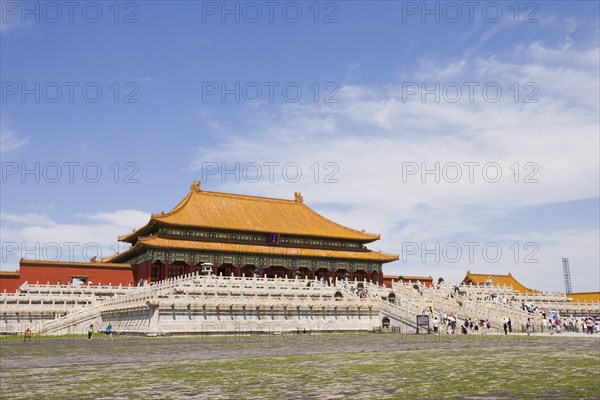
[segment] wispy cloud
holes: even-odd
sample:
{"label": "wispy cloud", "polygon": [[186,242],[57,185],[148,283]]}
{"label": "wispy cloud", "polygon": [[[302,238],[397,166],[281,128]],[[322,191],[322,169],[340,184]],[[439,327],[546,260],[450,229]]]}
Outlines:
{"label": "wispy cloud", "polygon": [[122,210],[118,210],[113,212],[99,212],[91,214],[77,214],[76,216],[82,219],[110,224],[116,227],[130,229],[138,227],[146,223],[149,218],[149,214],[135,209],[126,209]]}
{"label": "wispy cloud", "polygon": [[20,258],[72,261],[86,260],[94,256],[105,257],[125,248],[125,244],[117,244],[117,236],[128,232],[133,228],[140,227],[149,220],[149,214],[138,210],[127,209],[111,212],[102,212],[82,214],[75,214],[79,221],[72,223],[62,223],[54,220],[47,215],[37,213],[17,214],[4,212],[0,215],[2,236],[2,270],[13,270],[18,268],[18,262]]}
{"label": "wispy cloud", "polygon": [[[0,34],[4,35],[21,29],[25,29],[33,26],[33,22],[28,21],[22,22],[17,18],[10,18],[5,16],[3,10],[0,13]],[[4,10],[5,7],[0,7]]]}
{"label": "wispy cloud", "polygon": [[0,153],[5,154],[9,152],[14,151],[25,146],[30,142],[30,138],[20,138],[14,131],[8,130],[0,130]]}
{"label": "wispy cloud", "polygon": [[[229,119],[227,133],[219,136],[217,145],[201,146],[190,168],[200,170],[203,162],[227,162],[230,168],[236,162],[298,162],[303,168],[304,179],[294,184],[275,175],[277,185],[264,178],[256,183],[219,176],[204,183],[220,190],[289,197],[289,193],[301,189],[307,202],[335,220],[350,226],[383,233],[380,245],[387,251],[399,252],[399,243],[408,240],[439,241],[466,234],[474,239],[491,240],[504,233],[494,229],[495,223],[521,208],[599,197],[599,191],[598,84],[599,48],[579,49],[572,45],[550,48],[535,42],[504,57],[492,56],[459,59],[445,65],[424,59],[411,79],[426,81],[430,89],[436,82],[480,82],[478,98],[469,103],[465,92],[460,102],[434,101],[432,95],[423,103],[419,93],[407,100],[401,83],[384,87],[346,85],[339,90],[339,104],[295,104],[282,107],[279,113],[268,115],[261,113],[245,115],[245,121],[237,126]],[[464,178],[457,183],[427,181],[422,183],[419,175],[403,183],[402,162],[412,162],[432,168],[435,164],[477,162],[481,165],[492,162],[501,166],[502,178],[496,183],[485,182],[479,169],[473,183]],[[308,168],[316,163],[334,162],[339,167],[338,184],[315,183],[314,172]],[[494,82],[504,90],[502,99],[495,104],[481,98],[481,88],[487,82]],[[523,183],[526,162],[535,164],[538,183]],[[582,263],[591,275],[598,261],[597,249]],[[581,246],[568,247],[572,242],[558,241],[551,244],[567,254]],[[548,287],[556,287],[556,282],[541,280]],[[535,83],[536,90],[525,89],[526,83]],[[519,267],[510,262],[503,267],[512,270]],[[524,103],[526,94],[538,102]],[[519,163],[519,177],[514,174],[515,163]],[[470,267],[461,265],[462,272]]]}

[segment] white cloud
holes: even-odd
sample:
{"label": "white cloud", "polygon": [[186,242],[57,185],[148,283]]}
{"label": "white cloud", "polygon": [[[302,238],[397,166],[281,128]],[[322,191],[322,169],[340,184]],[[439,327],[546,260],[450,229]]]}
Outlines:
{"label": "white cloud", "polygon": [[47,216],[43,214],[34,213],[20,214],[22,215],[17,214],[7,213],[2,212],[0,215],[1,220],[5,223],[7,222],[10,223],[26,225],[52,226],[56,226],[56,223]]}
{"label": "white cloud", "polygon": [[33,26],[33,21],[21,21],[18,15],[15,18],[15,15],[10,16],[4,13],[5,6],[1,6],[2,11],[0,13],[0,34],[6,34],[16,30],[29,28]]}
{"label": "white cloud", "polygon": [[[432,76],[458,82],[497,82],[503,89],[503,96],[498,103],[485,102],[480,94],[471,104],[464,96],[458,103],[421,101],[418,94],[403,102],[401,85],[383,87],[343,86],[338,94],[339,104],[288,105],[274,116],[249,117],[239,132],[228,127],[227,134],[220,133],[220,145],[198,148],[198,157],[190,167],[201,170],[203,162],[228,162],[229,168],[236,162],[298,162],[303,168],[303,180],[292,184],[276,173],[274,185],[265,178],[257,183],[241,182],[233,185],[233,177],[209,177],[204,188],[289,198],[293,191],[301,190],[307,203],[334,220],[349,226],[382,233],[383,240],[374,246],[399,253],[400,242],[410,240],[433,241],[468,235],[483,239],[495,234],[495,224],[518,209],[598,197],[600,176],[598,90],[599,48],[579,50],[573,45],[552,49],[535,42],[503,58],[492,57],[458,60],[448,65],[420,62],[426,69],[415,74],[415,81],[431,72]],[[402,162],[425,163],[431,169],[438,161],[442,166],[454,161],[463,167],[463,177],[469,171],[463,162],[496,163],[501,167],[502,179],[496,183],[485,182],[480,166],[472,184],[465,177],[458,183],[432,182],[430,174],[427,184],[414,176],[402,182]],[[332,162],[339,166],[338,183],[323,184],[323,169],[317,184],[310,166]],[[587,252],[580,265],[584,275],[597,276],[598,246]],[[534,287],[558,289],[562,286],[551,277],[534,268],[537,283]],[[559,254],[574,254],[582,248],[569,240],[559,240],[553,245]],[[538,103],[524,103],[524,83],[535,82],[539,90],[532,95]],[[537,183],[523,183],[523,179],[536,168]],[[511,85],[517,81],[521,90],[516,103]],[[513,175],[514,163],[519,163],[518,184]],[[598,290],[597,282],[586,282],[590,290]],[[558,262],[549,257],[544,261],[551,264]]]}
{"label": "white cloud", "polygon": [[18,268],[18,262],[20,258],[33,259],[44,259],[68,261],[77,261],[86,260],[93,256],[106,257],[124,249],[126,245],[117,243],[117,235],[129,233],[132,228],[141,226],[147,222],[150,215],[138,210],[127,209],[110,212],[101,212],[90,214],[76,214],[82,221],[75,223],[61,223],[53,220],[45,214],[20,214],[1,213],[2,251],[2,270],[14,270]]}
{"label": "white cloud", "polygon": [[15,131],[7,130],[3,129],[0,133],[0,153],[5,154],[23,147],[29,143],[29,138],[19,138]]}
{"label": "white cloud", "polygon": [[[435,242],[428,242],[426,248],[421,248],[419,240],[415,241],[419,246],[414,255],[412,254],[386,271],[391,274],[423,275],[442,276],[447,283],[458,283],[463,279],[467,270],[476,273],[505,274],[510,272],[524,285],[534,289],[564,291],[562,257],[569,257],[572,282],[574,291],[598,290],[597,284],[600,280],[600,271],[597,267],[600,263],[599,255],[597,249],[600,236],[598,231],[590,230],[568,229],[570,230],[554,230],[547,232],[536,232],[516,233],[509,235],[497,235],[479,240],[477,245],[473,245],[473,259],[470,259],[468,247],[462,239],[456,241],[462,252],[461,257],[454,262],[455,254],[449,242],[441,242],[439,247],[447,246],[448,252],[446,258],[443,251],[439,252],[439,260],[435,260],[435,254],[428,254],[425,250],[435,249]],[[486,244],[490,248],[486,259],[483,248]],[[502,254],[496,258],[495,248],[500,247]],[[408,243],[404,248],[411,250]]]}
{"label": "white cloud", "polygon": [[100,212],[92,214],[77,214],[78,217],[84,219],[101,222],[108,223],[120,228],[128,228],[130,229],[144,225],[148,221],[149,217],[148,213],[132,209],[127,209],[123,210],[118,210],[114,212]]}

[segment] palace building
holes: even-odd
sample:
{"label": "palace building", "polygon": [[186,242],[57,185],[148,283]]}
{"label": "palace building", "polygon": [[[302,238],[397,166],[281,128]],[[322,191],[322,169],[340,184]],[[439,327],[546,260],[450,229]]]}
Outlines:
{"label": "palace building", "polygon": [[382,264],[399,259],[398,255],[369,250],[365,245],[380,239],[380,235],[345,227],[322,216],[305,205],[301,194],[296,192],[294,200],[280,199],[206,191],[200,188],[200,182],[194,181],[189,192],[171,211],[152,215],[147,224],[128,234],[119,237],[119,241],[130,243],[130,248],[116,255],[98,261],[69,263],[22,260],[19,273],[0,273],[1,290],[13,291],[24,281],[55,284],[59,282],[66,283],[76,278],[84,282],[89,281],[124,285],[155,282],[195,272],[226,276],[301,278],[365,280],[383,285]]}
{"label": "palace building", "polygon": [[[467,274],[460,284],[467,285],[472,285],[482,287],[509,287],[518,292],[525,294],[541,294],[541,291],[528,288],[515,279],[513,275],[509,272],[507,275],[493,274],[478,274],[467,271]],[[566,298],[567,298],[574,303],[585,303],[596,304],[600,303],[600,292],[577,292],[575,293],[565,293]]]}
{"label": "palace building", "polygon": [[528,288],[515,279],[510,272],[506,275],[496,274],[478,274],[468,271],[465,277],[460,283],[466,285],[470,284],[476,286],[503,286],[510,287],[516,291],[523,293],[539,293],[539,291]]}
{"label": "palace building", "polygon": [[[523,286],[510,275],[467,274],[461,286],[433,284],[431,276],[383,275],[382,265],[398,259],[398,255],[369,250],[366,246],[379,239],[379,235],[342,226],[320,215],[305,205],[300,192],[289,200],[214,192],[201,190],[199,182],[194,182],[188,194],[170,211],[152,215],[146,225],[118,238],[131,247],[113,256],[87,262],[21,260],[19,272],[0,274],[0,335],[24,334],[27,328],[39,335],[74,335],[78,332],[86,332],[90,325],[102,332],[110,324],[114,333],[153,336],[171,334],[279,334],[320,332],[392,330],[418,333],[425,313],[432,319],[441,312],[460,316],[459,325],[468,317],[474,320],[489,319],[493,326],[502,326],[505,318],[510,318],[515,330],[523,331],[533,314],[525,302],[566,315],[582,316],[597,315],[600,309],[595,293],[572,295],[536,292]],[[486,300],[491,297],[511,300],[503,303]]]}

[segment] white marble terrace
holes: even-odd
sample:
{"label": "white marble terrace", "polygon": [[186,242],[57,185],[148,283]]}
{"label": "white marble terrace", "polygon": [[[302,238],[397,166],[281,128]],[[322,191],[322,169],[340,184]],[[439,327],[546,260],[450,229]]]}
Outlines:
{"label": "white marble terrace", "polygon": [[[50,334],[83,333],[91,322],[98,329],[103,329],[109,322],[117,333],[143,334],[147,335],[263,332],[274,334],[292,331],[312,332],[319,331],[364,331],[382,328],[384,318],[389,320],[391,326],[400,328],[406,332],[414,331],[417,315],[426,314],[433,318],[441,312],[455,315],[460,323],[468,318],[476,320],[489,319],[495,327],[500,327],[505,318],[511,318],[514,328],[522,329],[528,316],[538,323],[539,315],[522,309],[523,302],[531,303],[540,309],[556,311],[563,315],[600,315],[600,304],[572,303],[563,294],[551,293],[522,294],[508,287],[463,285],[457,286],[438,285],[430,287],[394,281],[390,289],[369,282],[345,281],[322,282],[318,280],[221,276],[191,274],[140,287],[103,285],[85,286],[23,284],[16,294],[0,293],[0,334],[20,333],[28,327],[37,333]],[[359,287],[363,289],[362,297],[356,294]]]}

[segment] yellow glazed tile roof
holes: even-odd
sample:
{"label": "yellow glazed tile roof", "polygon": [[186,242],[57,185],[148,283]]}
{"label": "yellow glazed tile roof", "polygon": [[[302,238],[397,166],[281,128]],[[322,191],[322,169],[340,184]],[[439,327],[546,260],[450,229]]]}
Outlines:
{"label": "yellow glazed tile roof", "polygon": [[570,293],[566,295],[566,297],[572,299],[573,302],[577,302],[584,303],[582,302],[593,303],[600,303],[600,292],[582,292],[578,293]]}
{"label": "yellow glazed tile roof", "polygon": [[318,214],[303,203],[303,199],[300,193],[295,193],[295,200],[289,200],[207,191],[200,190],[199,183],[194,183],[186,197],[169,213],[153,214],[149,222],[143,227],[132,233],[118,237],[122,241],[130,241],[139,235],[148,234],[147,228],[154,222],[177,226],[256,232],[343,239],[369,242],[380,239],[380,235],[352,229],[336,223]]}
{"label": "yellow glazed tile roof", "polygon": [[309,257],[330,258],[384,262],[389,262],[398,260],[399,256],[397,255],[374,251],[355,251],[333,250],[306,248],[297,248],[277,246],[268,246],[228,243],[195,241],[191,240],[176,240],[153,236],[149,237],[140,237],[137,243],[125,253],[114,256],[114,259],[125,257],[129,254],[139,249],[143,246],[157,248],[209,251],[217,251],[250,254],[260,254],[297,257]]}
{"label": "yellow glazed tile roof", "polygon": [[507,275],[489,274],[474,274],[467,270],[467,274],[462,282],[465,283],[472,282],[473,285],[486,284],[490,279],[493,286],[505,286],[509,287],[512,286],[513,290],[519,291],[523,293],[535,293],[540,291],[527,288],[519,282],[509,273]]}

